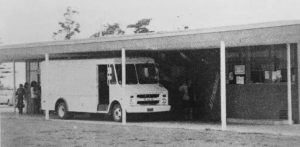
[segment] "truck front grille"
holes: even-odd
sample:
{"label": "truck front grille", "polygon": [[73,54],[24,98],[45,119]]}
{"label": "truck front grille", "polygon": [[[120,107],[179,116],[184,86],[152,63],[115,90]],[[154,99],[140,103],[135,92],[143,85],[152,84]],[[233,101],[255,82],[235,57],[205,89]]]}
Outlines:
{"label": "truck front grille", "polygon": [[155,105],[159,103],[158,99],[157,101],[138,101],[137,104],[146,105]]}
{"label": "truck front grille", "polygon": [[159,94],[141,94],[137,95],[137,98],[158,98],[159,96]]}

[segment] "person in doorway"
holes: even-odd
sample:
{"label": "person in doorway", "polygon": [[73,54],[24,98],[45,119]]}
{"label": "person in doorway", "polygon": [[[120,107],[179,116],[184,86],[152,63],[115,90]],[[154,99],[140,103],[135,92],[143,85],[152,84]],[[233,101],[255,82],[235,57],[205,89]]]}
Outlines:
{"label": "person in doorway", "polygon": [[25,94],[24,98],[25,102],[25,111],[26,113],[30,113],[29,109],[30,103],[30,86],[28,82],[25,82],[24,85]]}
{"label": "person in doorway", "polygon": [[23,114],[24,103],[23,100],[25,95],[25,91],[23,87],[23,84],[20,84],[18,89],[17,90],[16,94],[17,96],[17,107],[19,111],[19,114]]}
{"label": "person in doorway", "polygon": [[190,98],[189,90],[191,86],[191,80],[185,80],[187,81],[183,82],[181,86],[180,86],[178,90],[182,93],[182,101],[184,112],[184,116],[185,120],[192,120],[193,118],[193,101],[191,96]]}
{"label": "person in doorway", "polygon": [[37,83],[36,81],[32,81],[30,85],[31,87],[30,89],[31,103],[32,101],[31,105],[32,109],[31,107],[32,111],[32,113],[36,113],[38,112],[37,107],[38,109],[37,104],[37,96],[38,98],[36,90]]}
{"label": "person in doorway", "polygon": [[37,105],[37,112],[40,113],[41,113],[41,87],[39,81],[36,85],[34,90],[37,97],[37,103],[36,101]]}

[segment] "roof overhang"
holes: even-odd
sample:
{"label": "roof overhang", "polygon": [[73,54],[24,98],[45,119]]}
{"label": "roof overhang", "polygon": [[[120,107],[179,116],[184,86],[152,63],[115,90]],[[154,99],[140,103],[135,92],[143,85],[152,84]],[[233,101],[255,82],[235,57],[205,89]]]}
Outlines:
{"label": "roof overhang", "polygon": [[255,24],[223,27],[203,29],[193,30],[187,30],[172,32],[166,32],[150,33],[130,35],[114,36],[76,40],[43,42],[0,46],[0,62],[35,60],[43,59],[46,53],[57,56],[67,56],[70,54],[75,54],[80,55],[81,53],[85,53],[118,51],[124,48],[127,50],[139,50],[143,51],[148,50],[175,50],[198,49],[205,49],[218,48],[220,45],[220,41],[225,41],[226,47],[261,45],[272,44],[295,43],[300,42],[300,21],[283,21],[279,22],[274,22]]}

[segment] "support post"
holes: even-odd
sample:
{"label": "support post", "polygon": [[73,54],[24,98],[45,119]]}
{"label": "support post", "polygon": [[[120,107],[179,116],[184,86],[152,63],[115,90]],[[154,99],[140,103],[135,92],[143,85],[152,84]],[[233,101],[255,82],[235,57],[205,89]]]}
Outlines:
{"label": "support post", "polygon": [[297,49],[296,51],[297,55],[296,59],[297,61],[297,65],[296,63],[297,67],[297,73],[296,77],[297,87],[297,94],[298,92],[297,97],[297,102],[298,112],[297,117],[298,115],[297,119],[298,117],[297,122],[299,125],[300,121],[300,49],[299,51],[300,47],[300,42],[297,42]]}
{"label": "support post", "polygon": [[126,88],[125,90],[126,86],[126,55],[125,50],[126,49],[122,48],[122,58],[121,56],[122,60],[122,101],[121,99],[122,107],[122,124],[125,125],[126,123],[126,102],[125,100],[126,96],[125,98],[126,94]]}
{"label": "support post", "polygon": [[224,41],[221,41],[220,44],[220,74],[221,80],[220,84],[221,98],[221,126],[222,130],[226,130],[227,129],[226,114],[226,66],[225,49],[225,45]]}
{"label": "support post", "polygon": [[[45,109],[45,119],[48,120],[49,120],[49,108],[47,99],[49,98],[47,92],[48,94],[48,91],[44,91],[46,92],[46,97],[44,98],[45,100],[45,105],[44,103]],[[47,75],[43,75],[47,78],[46,79],[48,79],[47,77],[48,75],[49,61],[49,54],[45,54],[45,66],[44,70],[46,71],[43,73]],[[47,83],[42,85],[44,85],[44,86],[48,84],[48,80],[44,81]],[[46,90],[50,90],[48,89],[46,88]]]}
{"label": "support post", "polygon": [[292,100],[291,85],[291,59],[290,52],[291,54],[290,49],[290,44],[287,44],[287,97],[288,113],[288,124],[291,125],[293,124],[292,117]]}
{"label": "support post", "polygon": [[13,99],[14,111],[16,114],[16,74],[15,65],[15,61],[13,61]]}

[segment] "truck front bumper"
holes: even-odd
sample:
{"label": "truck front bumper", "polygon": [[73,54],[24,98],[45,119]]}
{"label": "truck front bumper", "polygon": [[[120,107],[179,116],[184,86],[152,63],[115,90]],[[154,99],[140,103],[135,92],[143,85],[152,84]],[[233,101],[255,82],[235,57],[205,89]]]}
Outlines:
{"label": "truck front bumper", "polygon": [[170,105],[137,105],[135,106],[128,106],[126,110],[127,110],[128,113],[146,113],[157,112],[161,112],[170,111],[171,107]]}

